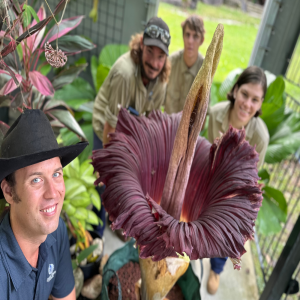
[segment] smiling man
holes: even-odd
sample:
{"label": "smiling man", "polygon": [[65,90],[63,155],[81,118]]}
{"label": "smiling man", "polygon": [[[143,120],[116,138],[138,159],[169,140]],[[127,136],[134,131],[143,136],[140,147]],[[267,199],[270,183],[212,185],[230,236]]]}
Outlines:
{"label": "smiling man", "polygon": [[203,21],[198,15],[191,15],[181,24],[183,33],[184,49],[176,52],[171,55],[170,58],[172,68],[167,88],[165,107],[165,112],[169,114],[176,113],[182,111],[187,95],[198,72],[202,65],[204,57],[198,52],[200,46],[203,44],[205,32]]}
{"label": "smiling man", "polygon": [[82,152],[88,143],[84,142],[71,146],[59,148],[50,124],[44,113],[39,110],[26,110],[15,122],[8,131],[3,140],[0,151],[0,179],[3,196],[0,192],[0,199],[4,196],[9,205],[9,209],[0,222],[0,287],[1,299],[14,300],[33,300],[48,299],[50,293],[56,299],[74,300],[76,298],[67,231],[63,221],[59,218],[64,199],[65,189],[63,174],[63,167],[69,163]]}
{"label": "smiling man", "polygon": [[120,106],[134,109],[136,114],[144,114],[160,108],[164,101],[167,81],[170,73],[170,64],[167,58],[168,54],[168,49],[171,39],[168,26],[161,18],[153,17],[147,23],[144,33],[132,36],[130,43],[130,51],[119,58],[112,67],[99,92],[95,100],[93,114],[94,142],[94,149],[102,148],[109,140],[108,134],[114,132],[117,122],[117,117]]}

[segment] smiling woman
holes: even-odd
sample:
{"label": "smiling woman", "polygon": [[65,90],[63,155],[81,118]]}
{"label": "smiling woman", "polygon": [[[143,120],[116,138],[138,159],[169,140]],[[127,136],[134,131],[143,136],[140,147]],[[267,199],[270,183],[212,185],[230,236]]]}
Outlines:
{"label": "smiling woman", "polygon": [[[237,129],[245,128],[246,139],[249,143],[258,152],[259,156],[258,169],[263,163],[269,140],[269,136],[267,128],[263,120],[259,118],[261,111],[261,107],[267,88],[267,84],[266,77],[263,70],[252,65],[243,71],[227,96],[228,101],[222,102],[217,104],[210,109],[209,114],[208,139],[211,143],[222,134],[226,132],[230,126]],[[207,285],[207,289],[210,294],[215,294],[218,288],[219,282],[219,276],[223,269],[226,262],[227,258],[211,258],[211,270]]]}
{"label": "smiling woman", "polygon": [[208,140],[212,143],[221,133],[225,133],[228,129],[230,125],[234,128],[239,129],[245,128],[246,138],[251,146],[256,146],[256,150],[259,154],[259,158],[258,169],[263,163],[269,140],[269,134],[266,126],[262,119],[258,117],[261,113],[261,107],[267,88],[267,84],[266,77],[262,69],[254,66],[251,66],[243,71],[227,96],[228,101],[221,102],[210,108],[209,113]]}

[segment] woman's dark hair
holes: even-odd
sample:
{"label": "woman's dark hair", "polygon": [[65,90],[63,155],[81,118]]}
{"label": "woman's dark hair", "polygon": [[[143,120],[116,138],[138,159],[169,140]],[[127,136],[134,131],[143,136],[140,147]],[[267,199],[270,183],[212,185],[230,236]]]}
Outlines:
{"label": "woman's dark hair", "polygon": [[[254,66],[250,66],[243,71],[230,91],[227,95],[227,99],[231,102],[231,108],[233,108],[235,101],[234,94],[234,90],[237,86],[238,89],[244,84],[252,83],[261,85],[263,90],[263,97],[264,99],[267,89],[267,80],[264,72],[261,68]],[[258,110],[254,116],[255,117],[257,117],[262,114],[261,109],[259,111]]]}

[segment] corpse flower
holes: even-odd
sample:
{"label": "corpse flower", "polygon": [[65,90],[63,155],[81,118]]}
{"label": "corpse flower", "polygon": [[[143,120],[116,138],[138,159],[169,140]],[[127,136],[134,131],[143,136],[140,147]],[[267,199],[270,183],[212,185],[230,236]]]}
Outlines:
{"label": "corpse flower", "polygon": [[205,60],[190,90],[182,113],[170,115],[157,111],[150,114],[148,118],[142,116],[137,118],[131,115],[124,109],[120,109],[116,130],[105,149],[93,151],[93,166],[100,176],[96,183],[102,182],[107,186],[101,198],[112,222],[112,229],[123,229],[124,235],[135,238],[140,251],[140,258],[150,258],[154,261],[160,261],[169,257],[187,256],[191,259],[231,256],[235,268],[240,269],[240,257],[245,253],[244,244],[247,240],[253,238],[253,227],[262,200],[261,189],[258,183],[257,167],[258,155],[245,139],[245,131],[231,128],[211,145],[205,138],[198,136],[204,121],[209,100],[209,89],[222,51],[223,27],[219,25],[207,51]]}

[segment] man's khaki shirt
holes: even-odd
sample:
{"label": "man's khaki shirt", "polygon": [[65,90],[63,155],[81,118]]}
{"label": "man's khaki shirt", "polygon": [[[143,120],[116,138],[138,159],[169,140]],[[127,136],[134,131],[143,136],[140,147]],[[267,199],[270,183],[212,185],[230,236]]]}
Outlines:
{"label": "man's khaki shirt", "polygon": [[[261,118],[257,117],[253,117],[245,127],[246,139],[252,147],[256,145],[256,150],[259,154],[258,170],[262,166],[268,145],[269,141],[269,135],[268,130],[265,124]],[[230,101],[225,101],[217,104],[209,108],[209,115],[208,136],[209,143],[213,143],[214,139],[218,137],[227,131],[229,127]]]}
{"label": "man's khaki shirt", "polygon": [[171,66],[171,72],[168,83],[167,88],[166,98],[165,105],[165,112],[169,114],[176,113],[182,111],[185,103],[186,97],[195,78],[202,65],[203,61],[203,57],[199,52],[197,60],[194,65],[189,69],[184,61],[183,54],[183,49],[174,53],[170,56]]}
{"label": "man's khaki shirt", "polygon": [[161,81],[159,77],[155,80],[150,82],[146,88],[142,81],[140,65],[136,65],[130,57],[130,52],[127,52],[118,59],[112,67],[108,75],[100,89],[94,103],[93,116],[93,128],[98,137],[103,141],[103,133],[104,125],[106,121],[114,128],[116,127],[118,118],[117,117],[119,110],[119,105],[125,108],[129,106],[135,109],[141,114],[146,113],[159,109],[163,104],[165,98],[166,84]]}

